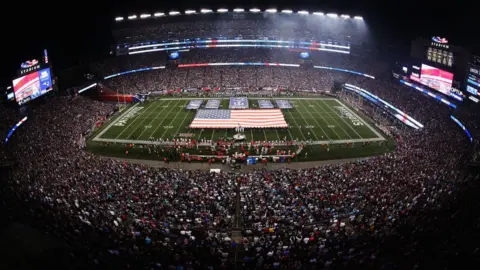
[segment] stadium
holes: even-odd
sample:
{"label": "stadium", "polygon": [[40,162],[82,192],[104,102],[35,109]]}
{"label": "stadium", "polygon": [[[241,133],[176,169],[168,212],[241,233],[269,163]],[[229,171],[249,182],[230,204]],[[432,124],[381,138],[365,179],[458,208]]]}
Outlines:
{"label": "stadium", "polygon": [[[29,260],[54,260],[73,269],[428,269],[451,268],[459,262],[477,262],[480,257],[478,246],[478,201],[467,207],[469,214],[459,214],[457,198],[475,198],[474,185],[478,178],[478,90],[480,86],[480,60],[469,51],[440,37],[423,37],[411,42],[411,54],[400,57],[388,51],[375,50],[364,17],[309,10],[238,8],[203,9],[132,14],[114,17],[112,56],[67,70],[56,70],[45,48],[41,57],[21,63],[17,74],[3,90],[0,158],[1,192],[5,221],[30,224],[43,236],[23,236],[30,251],[42,246]],[[477,234],[449,234],[452,228],[470,230]],[[46,262],[35,269],[52,266]]]}

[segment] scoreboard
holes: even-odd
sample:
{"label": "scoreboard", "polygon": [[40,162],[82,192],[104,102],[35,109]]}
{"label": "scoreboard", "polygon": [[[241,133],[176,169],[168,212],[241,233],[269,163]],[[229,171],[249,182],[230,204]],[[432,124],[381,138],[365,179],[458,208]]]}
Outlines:
{"label": "scoreboard", "polygon": [[440,48],[437,48],[434,46],[427,48],[427,54],[426,56],[429,61],[446,66],[451,67],[453,66],[453,52],[445,50]]}

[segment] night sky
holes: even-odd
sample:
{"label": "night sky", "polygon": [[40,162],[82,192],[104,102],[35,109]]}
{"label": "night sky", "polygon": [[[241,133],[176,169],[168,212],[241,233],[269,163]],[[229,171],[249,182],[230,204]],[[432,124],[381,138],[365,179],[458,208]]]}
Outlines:
{"label": "night sky", "polygon": [[308,1],[302,0],[286,2],[282,1],[242,1],[234,6],[231,2],[193,1],[191,5],[181,4],[178,0],[167,3],[163,1],[92,1],[87,1],[59,1],[55,4],[46,4],[40,1],[32,2],[12,1],[12,7],[4,12],[0,19],[2,35],[3,59],[1,66],[0,83],[5,84],[12,79],[21,62],[34,58],[40,58],[44,48],[48,49],[50,59],[56,69],[62,69],[82,62],[86,62],[108,53],[111,42],[110,30],[117,15],[139,14],[143,12],[167,11],[173,8],[181,10],[188,8],[217,8],[222,6],[232,8],[236,6],[247,8],[255,6],[260,8],[273,7],[280,9],[287,8],[295,10],[304,9],[315,11],[346,13],[352,15],[362,15],[374,34],[396,44],[409,44],[410,40],[417,37],[429,37],[436,35],[447,38],[451,44],[466,46],[479,52],[479,20],[474,18],[476,10],[480,13],[479,4],[472,4],[476,1],[454,1],[449,4],[445,1],[354,1],[348,0]]}

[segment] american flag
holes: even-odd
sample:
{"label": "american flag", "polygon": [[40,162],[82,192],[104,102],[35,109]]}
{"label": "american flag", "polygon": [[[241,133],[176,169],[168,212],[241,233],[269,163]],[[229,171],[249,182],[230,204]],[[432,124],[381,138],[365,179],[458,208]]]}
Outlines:
{"label": "american flag", "polygon": [[197,113],[190,126],[190,128],[236,128],[240,126],[243,128],[274,128],[279,127],[286,128],[288,126],[280,109],[263,109],[257,110],[253,109],[245,110],[204,110],[202,109],[197,111]]}

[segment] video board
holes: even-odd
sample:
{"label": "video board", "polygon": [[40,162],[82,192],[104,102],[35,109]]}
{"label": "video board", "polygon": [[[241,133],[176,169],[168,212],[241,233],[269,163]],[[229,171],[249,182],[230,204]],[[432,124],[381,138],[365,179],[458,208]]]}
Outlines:
{"label": "video board", "polygon": [[448,72],[428,65],[423,64],[421,65],[420,74],[412,72],[410,79],[417,82],[436,90],[448,96],[452,95],[451,94],[451,90],[453,82],[453,77],[454,77],[453,73]]}
{"label": "video board", "polygon": [[454,66],[453,65],[454,60],[453,56],[453,52],[443,49],[432,47],[428,47],[427,52],[427,59],[430,61],[450,67]]}
{"label": "video board", "polygon": [[480,69],[473,65],[469,67],[467,78],[466,87],[466,91],[476,96],[479,96],[480,88]]}
{"label": "video board", "polygon": [[40,70],[30,73],[20,77],[13,80],[13,84],[15,99],[19,104],[23,104],[45,94],[53,89],[52,86],[51,72],[50,68],[45,68]]}

